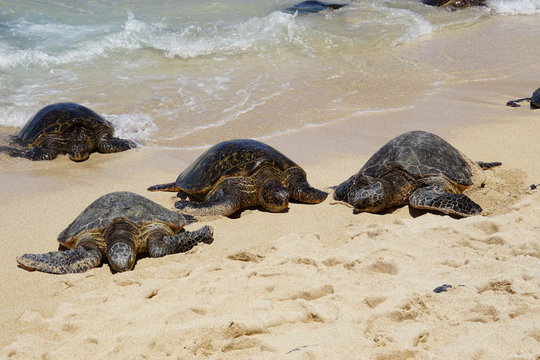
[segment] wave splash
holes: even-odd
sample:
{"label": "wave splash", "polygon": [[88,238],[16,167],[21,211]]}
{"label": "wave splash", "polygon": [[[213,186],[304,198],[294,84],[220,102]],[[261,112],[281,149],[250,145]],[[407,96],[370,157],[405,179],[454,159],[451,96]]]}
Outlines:
{"label": "wave splash", "polygon": [[[4,31],[13,35],[13,41],[0,41],[0,70],[19,66],[26,67],[33,65],[47,66],[90,61],[95,58],[108,56],[115,51],[146,49],[160,50],[167,57],[193,58],[201,56],[224,55],[252,50],[263,51],[271,47],[295,41],[295,16],[277,11],[265,17],[256,17],[239,24],[226,26],[214,25],[207,27],[195,24],[191,24],[180,30],[171,29],[160,23],[147,23],[135,18],[133,13],[128,12],[128,18],[121,27],[115,29],[110,26],[75,26],[55,23],[41,24],[31,24],[21,19],[12,24],[4,24]],[[63,44],[63,48],[59,49],[53,44]],[[25,45],[24,49],[19,45],[22,41]]]}
{"label": "wave splash", "polygon": [[540,14],[540,0],[488,0],[487,3],[490,8],[496,13],[504,15],[533,15]]}

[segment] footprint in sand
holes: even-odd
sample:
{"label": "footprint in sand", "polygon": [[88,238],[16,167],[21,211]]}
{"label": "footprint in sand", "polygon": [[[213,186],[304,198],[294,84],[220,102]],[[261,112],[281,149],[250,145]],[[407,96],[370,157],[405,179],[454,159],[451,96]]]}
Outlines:
{"label": "footprint in sand", "polygon": [[354,269],[357,265],[361,264],[361,260],[357,259],[345,258],[337,258],[334,257],[326,259],[322,262],[324,266],[331,267],[342,265],[345,269],[350,270]]}
{"label": "footprint in sand", "polygon": [[379,224],[373,223],[366,226],[361,226],[353,224],[348,225],[345,230],[345,234],[351,239],[354,239],[361,236],[366,235],[368,239],[373,239],[379,237],[389,230]]}
{"label": "footprint in sand", "polygon": [[418,353],[417,351],[407,349],[405,350],[398,350],[387,352],[377,354],[374,359],[377,360],[400,360],[415,359]]}
{"label": "footprint in sand", "polygon": [[381,296],[369,296],[364,299],[364,303],[371,308],[375,308],[387,300],[387,297]]}
{"label": "footprint in sand", "polygon": [[503,280],[501,281],[491,281],[485,285],[481,286],[482,287],[477,288],[477,293],[481,294],[487,291],[505,292],[509,294],[513,294],[517,293],[513,290],[511,281]]}
{"label": "footprint in sand", "polygon": [[324,286],[306,291],[296,292],[287,297],[281,300],[293,300],[302,299],[310,301],[315,300],[328,295],[334,294],[334,288],[330,285],[324,285]]}
{"label": "footprint in sand", "polygon": [[367,267],[367,270],[372,272],[389,274],[390,275],[397,275],[399,272],[397,265],[392,262],[387,261],[383,260],[378,260],[373,263]]}
{"label": "footprint in sand", "polygon": [[262,261],[265,257],[261,255],[244,250],[233,253],[227,256],[228,259],[236,261],[249,262],[253,262],[258,263]]}
{"label": "footprint in sand", "polygon": [[281,264],[279,265],[284,265],[288,263],[289,263],[312,266],[316,268],[319,268],[317,261],[311,258],[303,257],[296,257],[292,258],[288,258],[279,263]]}
{"label": "footprint in sand", "polygon": [[479,303],[468,310],[468,312],[471,315],[465,320],[472,322],[487,323],[496,322],[500,320],[500,316],[499,312],[495,306],[482,304]]}

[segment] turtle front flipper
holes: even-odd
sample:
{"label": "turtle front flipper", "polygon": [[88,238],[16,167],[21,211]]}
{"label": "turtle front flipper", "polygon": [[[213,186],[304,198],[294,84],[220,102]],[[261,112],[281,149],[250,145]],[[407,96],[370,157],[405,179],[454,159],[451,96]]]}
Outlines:
{"label": "turtle front flipper", "polygon": [[97,144],[98,152],[103,153],[111,153],[120,152],[128,150],[137,146],[133,141],[127,140],[114,137],[109,137],[111,138],[107,138],[99,140]]}
{"label": "turtle front flipper", "polygon": [[327,192],[311,187],[307,182],[303,184],[295,184],[291,189],[291,197],[295,200],[311,204],[317,204],[323,202],[327,198],[328,194]]}
{"label": "turtle front flipper", "polygon": [[96,267],[101,263],[102,257],[100,250],[96,247],[78,247],[78,248],[62,251],[55,251],[43,254],[24,254],[16,259],[19,267],[29,271],[39,271],[54,274],[81,273]]}
{"label": "turtle front flipper", "polygon": [[436,186],[429,186],[425,187],[422,187],[414,191],[409,198],[409,203],[412,207],[420,209],[439,211],[448,214],[464,216],[478,215],[482,213],[482,208],[465,195],[460,193],[456,194],[447,192]]}
{"label": "turtle front flipper", "polygon": [[521,105],[517,104],[524,101],[531,101],[531,98],[520,98],[522,99],[511,100],[506,103],[506,106],[514,107],[518,107]]}
{"label": "turtle front flipper", "polygon": [[152,186],[146,189],[149,191],[163,191],[174,192],[178,192],[181,190],[180,189],[175,182],[171,182],[173,183],[160,184]]}
{"label": "turtle front flipper", "polygon": [[355,183],[356,175],[353,175],[339,185],[335,187],[333,196],[335,200],[344,202],[348,203],[352,205],[352,201],[356,194],[356,188]]}
{"label": "turtle front flipper", "polygon": [[257,193],[254,189],[257,185],[254,179],[247,177],[231,177],[223,180],[210,192],[202,202],[197,202],[182,200],[175,203],[175,207],[185,214],[195,216],[229,216],[242,209],[253,206],[258,205],[259,201],[257,197]]}
{"label": "turtle front flipper", "polygon": [[51,160],[55,159],[58,155],[60,151],[56,151],[49,149],[45,149],[41,147],[36,147],[28,149],[19,149],[11,147],[5,146],[0,146],[0,153],[4,153],[12,157],[19,157],[24,158],[35,161],[46,160]]}
{"label": "turtle front flipper", "polygon": [[152,257],[160,257],[171,254],[174,254],[187,251],[191,249],[196,245],[201,242],[208,244],[213,243],[213,228],[207,225],[206,225],[201,228],[192,232],[186,231],[180,233],[172,236],[166,236],[162,238],[158,238],[154,239],[149,242],[149,255]]}
{"label": "turtle front flipper", "polygon": [[174,206],[184,214],[185,214],[197,217],[204,216],[228,216],[233,214],[242,208],[240,202],[229,198],[224,197],[220,198],[216,198],[204,201],[200,203],[184,200],[177,201]]}
{"label": "turtle front flipper", "polygon": [[24,157],[31,160],[35,161],[44,160],[52,160],[56,158],[60,153],[59,149],[51,148],[34,147],[25,153],[23,156]]}
{"label": "turtle front flipper", "polygon": [[0,146],[0,153],[2,153],[12,157],[25,157],[25,155],[28,151],[29,150],[24,150],[11,147],[7,146]]}
{"label": "turtle front flipper", "polygon": [[308,182],[304,172],[298,168],[291,168],[287,170],[289,174],[290,178],[289,186],[289,190],[293,199],[305,203],[316,204],[320,203],[325,200],[328,195],[326,191],[319,190],[311,186]]}

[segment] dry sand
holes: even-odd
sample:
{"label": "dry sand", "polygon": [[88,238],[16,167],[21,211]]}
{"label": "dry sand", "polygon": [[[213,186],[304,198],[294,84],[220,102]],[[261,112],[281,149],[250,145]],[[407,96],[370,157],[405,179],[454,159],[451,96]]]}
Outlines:
{"label": "dry sand", "polygon": [[[171,180],[201,152],[142,148],[115,155],[93,155],[87,163],[74,164],[64,157],[50,162],[34,162],[0,157],[1,221],[0,228],[2,295],[0,301],[0,358],[17,359],[378,359],[540,359],[540,190],[530,190],[529,185],[540,183],[540,110],[504,107],[506,100],[527,95],[540,85],[533,75],[540,73],[540,62],[524,64],[518,54],[538,50],[498,24],[487,21],[470,29],[436,35],[400,50],[404,54],[428,58],[427,49],[445,59],[444,51],[465,59],[455,77],[407,108],[389,113],[359,115],[348,121],[265,140],[304,166],[314,187],[324,188],[336,185],[358,170],[373,152],[394,136],[408,130],[421,129],[438,133],[475,160],[502,161],[504,166],[488,172],[486,187],[469,190],[469,195],[484,207],[486,215],[460,219],[428,213],[418,214],[405,207],[386,215],[353,214],[350,208],[333,204],[330,198],[320,205],[291,204],[288,213],[271,214],[257,210],[246,210],[237,218],[223,218],[207,222],[215,228],[215,242],[184,253],[157,259],[141,258],[131,272],[112,274],[107,264],[82,274],[55,276],[16,268],[15,257],[25,252],[46,252],[56,249],[55,237],[91,202],[104,193],[120,190],[134,191],[169,207],[174,203],[170,193],[146,193],[146,186]],[[503,77],[481,76],[487,58],[491,68],[513,69]],[[444,284],[453,285],[447,292],[435,293],[433,289]],[[488,35],[499,44],[485,42]],[[501,44],[511,46],[509,54]]]}

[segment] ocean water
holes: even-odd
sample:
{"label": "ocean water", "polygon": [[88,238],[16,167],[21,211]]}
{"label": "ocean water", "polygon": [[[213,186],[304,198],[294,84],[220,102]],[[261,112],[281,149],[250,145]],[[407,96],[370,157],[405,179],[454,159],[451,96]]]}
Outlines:
{"label": "ocean water", "polygon": [[[338,121],[359,113],[385,111],[407,106],[414,98],[436,86],[434,79],[444,80],[445,74],[441,70],[395,56],[396,49],[421,40],[431,34],[463,28],[496,17],[540,17],[540,0],[488,0],[488,6],[452,11],[423,5],[419,0],[357,0],[337,1],[348,5],[337,10],[305,15],[286,13],[284,9],[296,3],[289,0],[168,0],[41,0],[0,0],[0,131],[13,132],[42,107],[55,102],[70,101],[81,103],[102,114],[113,123],[119,136],[134,140],[145,146],[188,148],[205,146],[229,138],[248,137],[262,139],[282,133]],[[403,94],[398,101],[388,102],[388,92]]]}

